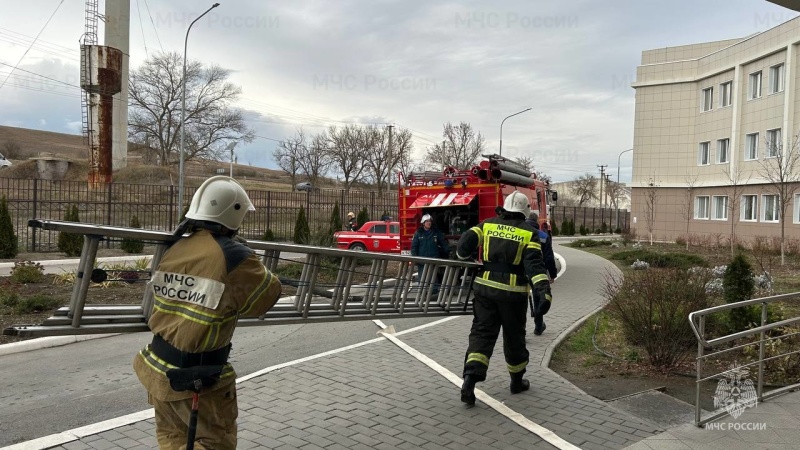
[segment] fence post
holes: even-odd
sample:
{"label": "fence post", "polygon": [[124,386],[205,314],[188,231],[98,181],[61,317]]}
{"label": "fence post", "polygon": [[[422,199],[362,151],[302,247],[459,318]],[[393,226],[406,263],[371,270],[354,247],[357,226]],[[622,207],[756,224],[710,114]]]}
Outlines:
{"label": "fence post", "polygon": [[169,185],[169,207],[168,218],[169,230],[174,230],[173,220],[174,216],[175,206],[175,198],[174,200],[175,190],[174,185]]}
{"label": "fence post", "polygon": [[[111,225],[112,209],[112,183],[107,183],[107,206],[106,225]],[[106,239],[106,248],[110,248],[111,241],[108,239]]]}
{"label": "fence post", "polygon": [[271,228],[271,220],[270,213],[272,209],[271,196],[271,192],[267,190],[267,194],[266,203],[267,204],[266,211],[266,225],[265,232],[266,234],[266,230],[270,230]]}
{"label": "fence post", "polygon": [[[32,214],[32,218],[37,218],[38,196],[38,178],[33,178],[33,199]],[[36,249],[36,228],[30,228],[32,237],[31,242],[31,247],[30,251],[35,253]]]}

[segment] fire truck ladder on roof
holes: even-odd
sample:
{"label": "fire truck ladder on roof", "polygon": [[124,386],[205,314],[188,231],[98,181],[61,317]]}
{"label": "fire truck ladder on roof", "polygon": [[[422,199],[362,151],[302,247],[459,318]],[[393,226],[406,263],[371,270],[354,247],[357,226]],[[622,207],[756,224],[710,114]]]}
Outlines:
{"label": "fire truck ladder on roof", "polygon": [[[265,266],[280,277],[284,287],[284,296],[268,313],[257,318],[239,319],[239,326],[325,322],[351,320],[406,318],[472,314],[470,284],[478,264],[470,262],[343,250],[328,248],[250,240],[247,245],[261,255]],[[157,245],[149,268],[157,267],[165,251],[175,239],[171,233],[131,228],[35,219],[28,222],[30,227],[84,235],[84,243],[69,305],[58,310],[40,325],[19,325],[3,329],[3,334],[29,337],[148,331],[147,321],[154,307],[151,289],[146,289],[141,305],[86,305],[86,297],[91,280],[103,281],[108,274],[101,269],[94,269],[99,241],[107,239],[136,239]],[[302,270],[298,280],[280,276],[282,268],[292,260],[280,257],[283,252],[299,257]],[[338,261],[335,283],[327,284],[319,281],[320,270],[326,260]],[[413,280],[416,264],[425,264],[421,280]],[[437,294],[434,276],[443,271],[442,281]],[[296,291],[291,296],[285,295],[289,289]]]}

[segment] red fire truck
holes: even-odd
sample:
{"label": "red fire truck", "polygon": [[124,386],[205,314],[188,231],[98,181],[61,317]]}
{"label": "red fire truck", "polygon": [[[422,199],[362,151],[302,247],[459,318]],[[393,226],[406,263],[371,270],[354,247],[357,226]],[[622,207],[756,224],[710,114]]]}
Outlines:
{"label": "red fire truck", "polygon": [[538,214],[540,224],[549,223],[549,204],[557,200],[557,192],[549,189],[549,185],[517,163],[498,155],[485,156],[486,160],[468,170],[458,170],[449,166],[442,172],[411,172],[407,176],[401,173],[399,180],[399,213],[401,254],[410,254],[412,238],[424,214],[430,214],[436,227],[443,232],[453,246],[462,233],[480,222],[497,214],[496,209],[502,206],[506,195],[516,190],[522,192],[530,199],[532,211]]}

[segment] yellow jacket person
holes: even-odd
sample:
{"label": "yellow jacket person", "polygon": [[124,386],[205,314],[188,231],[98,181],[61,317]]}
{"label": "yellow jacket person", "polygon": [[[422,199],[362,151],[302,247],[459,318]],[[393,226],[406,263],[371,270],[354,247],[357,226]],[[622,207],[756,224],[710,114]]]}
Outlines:
{"label": "yellow jacket person", "polygon": [[236,373],[227,360],[238,317],[256,317],[265,313],[275,304],[280,295],[281,285],[277,277],[268,271],[251,249],[234,238],[247,212],[254,209],[244,189],[232,178],[216,176],[204,181],[193,197],[185,219],[175,232],[179,237],[188,232],[189,236],[178,240],[167,250],[153,274],[149,286],[154,298],[153,312],[148,324],[154,336],[152,341],[135,356],[133,366],[140,381],[147,390],[149,402],[154,406],[157,438],[161,449],[179,449],[186,445],[192,392],[172,390],[166,374],[170,369],[217,365],[222,371],[200,391],[202,407],[198,418],[195,448],[212,449],[236,449],[238,408],[235,383]]}

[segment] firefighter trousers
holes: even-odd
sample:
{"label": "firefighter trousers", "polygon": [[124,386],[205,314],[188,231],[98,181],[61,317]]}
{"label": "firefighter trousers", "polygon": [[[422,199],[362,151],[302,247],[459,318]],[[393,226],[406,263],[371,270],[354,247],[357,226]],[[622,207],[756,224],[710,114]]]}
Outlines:
{"label": "firefighter trousers", "polygon": [[[236,397],[236,384],[208,392],[201,393],[200,397],[195,442],[195,449],[212,450],[235,450],[237,445],[237,425],[238,407]],[[189,422],[192,402],[191,398],[174,401],[161,401],[148,394],[149,403],[154,405],[157,441],[161,450],[182,450],[186,448]]]}
{"label": "firefighter trousers", "polygon": [[501,328],[503,333],[504,354],[508,369],[511,374],[524,374],[530,357],[525,340],[528,302],[524,300],[491,300],[475,294],[473,302],[473,321],[469,339],[469,344],[465,357],[465,362],[463,375],[473,375],[475,381],[484,381],[490,360]]}

